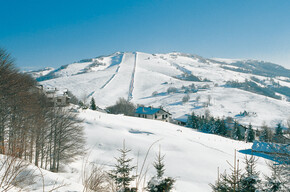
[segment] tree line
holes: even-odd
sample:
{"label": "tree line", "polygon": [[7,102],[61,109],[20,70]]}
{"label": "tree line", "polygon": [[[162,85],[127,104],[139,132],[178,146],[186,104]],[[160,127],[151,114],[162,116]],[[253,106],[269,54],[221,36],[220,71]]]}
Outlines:
{"label": "tree line", "polygon": [[43,168],[56,172],[59,170],[61,163],[71,161],[76,157],[83,152],[84,144],[84,139],[83,128],[79,125],[80,121],[77,117],[70,109],[55,106],[51,106],[46,96],[37,86],[37,82],[29,75],[20,72],[14,65],[14,61],[11,57],[4,49],[0,49],[0,153],[3,154],[18,157]]}
{"label": "tree line", "polygon": [[193,112],[188,118],[188,126],[192,128],[206,133],[210,133],[219,135],[237,140],[243,140],[247,142],[253,142],[255,139],[263,142],[267,142],[286,143],[287,141],[283,135],[288,133],[290,131],[283,131],[281,123],[278,123],[276,127],[274,133],[265,123],[260,130],[254,130],[251,124],[247,126],[242,125],[237,121],[230,117],[224,118],[215,118],[211,116],[209,111],[207,110],[204,115],[197,115]]}

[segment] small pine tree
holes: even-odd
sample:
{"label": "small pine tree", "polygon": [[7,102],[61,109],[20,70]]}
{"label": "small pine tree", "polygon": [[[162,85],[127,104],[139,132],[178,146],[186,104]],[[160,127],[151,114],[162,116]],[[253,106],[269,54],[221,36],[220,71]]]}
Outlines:
{"label": "small pine tree", "polygon": [[[284,192],[283,187],[284,183],[281,177],[282,167],[282,166],[272,163],[273,164],[268,164],[268,165],[272,172],[270,177],[266,176],[265,177],[266,182],[265,182],[263,191],[275,192],[282,191]],[[288,180],[287,182],[289,182]],[[286,190],[284,191],[286,192]]]}
{"label": "small pine tree", "polygon": [[165,155],[161,156],[160,149],[159,151],[156,162],[153,163],[153,165],[155,168],[157,172],[157,177],[159,178],[163,177],[165,170],[165,165],[163,161],[164,161],[164,156]]}
{"label": "small pine tree", "polygon": [[130,182],[134,180],[137,177],[135,176],[130,174],[133,169],[135,169],[135,167],[130,165],[131,161],[133,160],[132,158],[128,158],[127,155],[131,150],[127,149],[125,145],[125,140],[123,143],[123,148],[118,150],[121,154],[121,156],[117,158],[114,158],[117,160],[117,164],[115,164],[115,169],[110,172],[109,175],[114,181],[117,187],[117,191],[124,192],[128,192],[131,190],[129,186],[130,186]]}
{"label": "small pine tree", "polygon": [[157,158],[153,165],[155,167],[157,174],[156,176],[152,177],[148,183],[147,190],[150,192],[170,192],[172,189],[174,185],[175,181],[176,180],[170,177],[163,177],[165,171],[164,156],[162,156],[160,150],[157,156]]}
{"label": "small pine tree", "polygon": [[214,183],[216,184],[210,184],[210,185],[214,192],[237,192],[241,191],[241,169],[239,169],[239,160],[236,160],[236,153],[235,151],[234,164],[235,165],[231,165],[230,163],[231,169],[231,173],[229,174],[228,175],[225,171],[224,174],[218,175],[218,180]]}
{"label": "small pine tree", "polygon": [[246,141],[249,142],[253,142],[255,138],[255,134],[253,128],[252,130],[252,126],[253,125],[249,124],[249,128],[248,126]]}
{"label": "small pine tree", "polygon": [[228,192],[233,191],[231,185],[229,184],[229,180],[230,180],[228,175],[227,175],[225,171],[223,174],[219,175],[219,177],[217,181],[216,181],[214,185],[212,184],[210,184],[211,187],[214,192]]}
{"label": "small pine tree", "polygon": [[244,162],[246,165],[245,169],[246,171],[242,176],[240,184],[241,190],[241,192],[255,192],[258,188],[259,182],[260,184],[259,174],[260,173],[255,170],[256,169],[256,165],[257,159],[253,156],[252,155],[249,159],[246,155],[245,158],[245,162]]}
{"label": "small pine tree", "polygon": [[96,106],[94,98],[92,97],[90,104],[90,109],[95,110],[97,109]]}
{"label": "small pine tree", "polygon": [[282,131],[281,123],[278,123],[276,128],[275,131],[275,135],[282,135],[283,134]]}

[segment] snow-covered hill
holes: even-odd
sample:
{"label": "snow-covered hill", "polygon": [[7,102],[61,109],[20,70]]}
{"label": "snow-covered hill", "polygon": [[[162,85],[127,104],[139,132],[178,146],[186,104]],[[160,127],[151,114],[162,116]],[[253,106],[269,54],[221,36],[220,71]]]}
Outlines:
{"label": "snow-covered hill", "polygon": [[[208,59],[195,55],[179,53],[157,54],[150,54],[137,52],[131,53],[124,53],[118,52],[111,55],[82,60],[78,62],[63,66],[48,73],[43,75],[39,72],[35,76],[40,83],[46,86],[56,87],[61,89],[66,88],[80,99],[84,100],[88,103],[93,96],[97,105],[103,108],[113,104],[120,96],[130,100],[136,104],[140,104],[157,106],[161,105],[172,113],[174,118],[193,112],[197,114],[202,114],[208,108],[213,116],[228,116],[236,118],[242,123],[246,124],[251,123],[255,126],[260,126],[264,120],[268,125],[274,126],[279,122],[285,122],[290,114],[290,70],[284,68],[278,65],[261,61],[236,59]],[[255,116],[242,117],[237,114],[246,110]],[[167,90],[170,86],[179,89],[176,93],[167,94]],[[182,97],[188,94],[191,99],[186,103],[182,103]],[[158,95],[152,96],[152,92],[157,92]],[[208,102],[211,104],[206,108]],[[196,99],[199,95],[200,99]]]}
{"label": "snow-covered hill", "polygon": [[[82,191],[82,168],[87,158],[91,162],[96,162],[100,165],[102,165],[108,170],[112,169],[115,163],[114,157],[118,157],[120,155],[117,149],[121,148],[124,140],[125,140],[127,148],[132,149],[128,156],[134,159],[133,163],[136,164],[138,159],[139,164],[138,173],[140,173],[141,165],[149,148],[154,142],[158,141],[151,149],[146,162],[144,171],[148,169],[146,180],[155,175],[155,170],[152,165],[160,148],[165,157],[165,175],[173,177],[177,180],[174,191],[181,192],[187,192],[192,191],[201,192],[212,191],[208,183],[214,183],[217,178],[217,170],[218,166],[221,173],[226,169],[229,171],[230,166],[227,162],[233,163],[235,150],[251,149],[252,144],[234,140],[211,134],[202,133],[195,130],[164,122],[120,115],[115,115],[102,113],[90,110],[80,110],[77,111],[80,118],[84,120],[83,125],[85,129],[85,135],[87,139],[88,156],[68,165],[63,166],[60,173],[51,173],[43,171],[46,189],[54,185],[65,184],[65,186],[59,189],[60,192],[69,191]],[[257,169],[268,176],[269,172],[265,159],[259,158],[257,164]],[[40,177],[33,186],[28,187],[28,191],[42,191],[42,181]],[[240,159],[240,168],[243,167],[244,154],[237,152],[237,158]]]}

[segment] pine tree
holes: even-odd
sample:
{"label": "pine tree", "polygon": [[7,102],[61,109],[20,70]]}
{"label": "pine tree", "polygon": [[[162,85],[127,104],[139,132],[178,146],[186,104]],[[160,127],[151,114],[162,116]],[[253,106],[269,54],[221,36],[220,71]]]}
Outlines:
{"label": "pine tree", "polygon": [[281,123],[278,123],[276,128],[275,131],[275,135],[282,135],[283,134],[282,131]]}
{"label": "pine tree", "polygon": [[227,128],[225,123],[225,119],[222,119],[221,122],[221,127],[220,125],[221,133],[220,134],[224,136],[227,134]]}
{"label": "pine tree", "polygon": [[[276,192],[280,191],[283,192],[287,190],[283,190],[284,187],[282,186],[286,183],[284,182],[281,176],[282,169],[282,166],[272,163],[273,164],[268,164],[268,165],[272,172],[270,177],[266,176],[265,179],[266,180],[263,191]],[[288,182],[290,181],[285,181]]]}
{"label": "pine tree", "polygon": [[282,142],[282,139],[283,135],[281,123],[278,123],[276,128],[275,131],[274,138],[273,138],[275,142],[280,143]]}
{"label": "pine tree", "polygon": [[257,189],[260,182],[259,176],[259,172],[255,171],[256,167],[257,158],[256,160],[254,156],[251,156],[249,159],[246,155],[245,160],[246,168],[245,166],[246,171],[242,176],[240,184],[241,190],[241,192],[255,192]]}
{"label": "pine tree", "polygon": [[174,185],[175,181],[176,180],[170,177],[163,177],[165,171],[164,156],[162,156],[160,150],[159,151],[157,158],[153,165],[155,168],[157,173],[156,176],[152,177],[148,183],[147,190],[150,192],[170,192],[172,189]]}
{"label": "pine tree", "polygon": [[90,107],[90,109],[95,110],[97,109],[96,106],[94,98],[92,97],[90,104],[91,104]]}
{"label": "pine tree", "polygon": [[224,174],[218,175],[218,180],[214,183],[216,184],[210,184],[214,192],[240,192],[241,190],[241,169],[239,169],[239,160],[236,160],[236,153],[235,151],[234,163],[232,166],[230,163],[231,169],[230,168],[231,172],[230,174],[227,174],[225,171]]}
{"label": "pine tree", "polygon": [[221,121],[219,117],[215,122],[215,127],[214,134],[216,134],[220,135],[222,130],[221,129]]}
{"label": "pine tree", "polygon": [[130,174],[133,169],[135,169],[135,167],[130,165],[131,161],[133,160],[132,158],[128,158],[127,155],[131,150],[127,149],[125,145],[125,140],[123,143],[123,148],[118,150],[121,154],[121,156],[117,158],[114,158],[117,160],[117,164],[115,164],[115,169],[110,172],[109,175],[114,181],[117,186],[117,191],[124,192],[128,192],[131,190],[129,186],[130,186],[130,182],[134,180],[137,177],[135,176]]}
{"label": "pine tree", "polygon": [[237,122],[235,120],[234,124],[234,128],[232,137],[234,138],[232,139],[238,140],[242,140],[242,138],[243,138],[241,133],[240,128]]}
{"label": "pine tree", "polygon": [[265,124],[260,128],[262,129],[261,132],[259,139],[260,141],[265,142],[269,142],[271,141],[272,133],[271,135],[271,131]]}
{"label": "pine tree", "polygon": [[155,161],[153,165],[157,172],[157,177],[159,178],[163,177],[165,170],[165,165],[163,161],[164,161],[164,154],[162,157],[161,154],[160,149],[159,151],[156,162]]}
{"label": "pine tree", "polygon": [[246,141],[249,142],[253,142],[255,138],[255,134],[253,128],[252,130],[252,126],[253,125],[249,124],[249,128],[248,126]]}

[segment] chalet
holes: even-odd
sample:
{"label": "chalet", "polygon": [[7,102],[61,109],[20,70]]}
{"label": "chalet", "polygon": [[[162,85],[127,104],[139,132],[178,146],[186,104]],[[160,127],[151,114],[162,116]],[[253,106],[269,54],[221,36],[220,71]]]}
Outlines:
{"label": "chalet", "polygon": [[69,100],[68,91],[66,89],[61,91],[55,88],[46,88],[44,91],[44,92],[47,97],[49,102],[53,105],[60,106],[60,107],[67,106],[69,104]]}
{"label": "chalet", "polygon": [[185,126],[188,124],[188,119],[189,115],[187,114],[184,115],[174,119],[173,122],[174,123],[178,125]]}
{"label": "chalet", "polygon": [[171,114],[163,109],[162,107],[156,108],[151,107],[146,107],[138,106],[135,112],[135,116],[138,117],[144,118],[151,119],[159,120],[167,122],[171,122]]}

